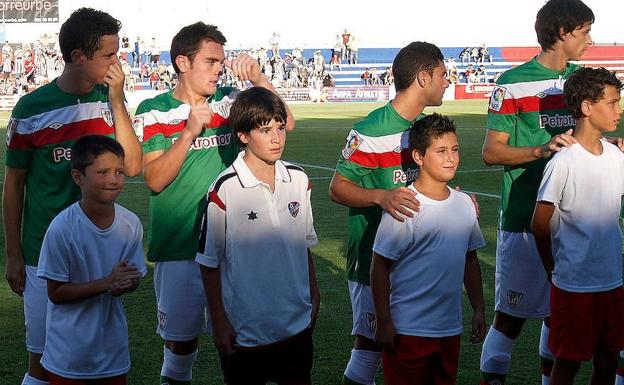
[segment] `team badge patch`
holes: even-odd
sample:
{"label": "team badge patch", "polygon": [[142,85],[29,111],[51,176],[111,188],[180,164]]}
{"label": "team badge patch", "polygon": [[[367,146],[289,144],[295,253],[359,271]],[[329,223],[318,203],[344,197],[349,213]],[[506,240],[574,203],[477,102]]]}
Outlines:
{"label": "team badge patch", "polygon": [[158,315],[157,313],[158,321],[158,325],[160,329],[164,328],[166,326],[167,320],[168,317],[166,313],[160,310],[158,310]]}
{"label": "team badge patch", "polygon": [[209,103],[211,110],[215,113],[226,119],[230,118],[229,117],[231,106],[239,92],[233,92],[228,95],[224,97],[219,101],[213,101]]}
{"label": "team badge patch", "polygon": [[347,142],[345,147],[342,152],[342,154],[345,159],[349,159],[350,156],[356,151],[358,147],[362,144],[363,140],[356,131],[351,131],[348,138],[347,137]]}
{"label": "team badge patch", "polygon": [[16,130],[19,123],[18,119],[10,118],[8,123],[7,126],[7,145],[9,145],[13,136],[16,131]]}
{"label": "team badge patch", "polygon": [[135,134],[140,142],[144,141],[143,140],[144,128],[144,119],[142,116],[138,116],[133,119],[132,124]]}
{"label": "team badge patch", "polygon": [[113,126],[114,122],[112,112],[110,109],[106,108],[102,108],[101,111],[101,116],[104,121],[110,126]]}
{"label": "team badge patch", "polygon": [[511,290],[507,290],[507,303],[513,308],[517,307],[521,302],[523,298],[524,294],[519,292],[516,292]]}
{"label": "team badge patch", "polygon": [[366,320],[366,324],[369,329],[370,330],[374,332],[376,329],[376,315],[373,313],[368,312],[366,313],[365,314]]}
{"label": "team badge patch", "polygon": [[298,202],[290,202],[288,205],[288,209],[292,217],[295,218],[297,217],[300,209],[300,203]]}
{"label": "team badge patch", "polygon": [[506,91],[506,88],[500,86],[496,86],[494,90],[493,89],[492,94],[490,98],[489,109],[499,112],[501,108],[503,103]]}

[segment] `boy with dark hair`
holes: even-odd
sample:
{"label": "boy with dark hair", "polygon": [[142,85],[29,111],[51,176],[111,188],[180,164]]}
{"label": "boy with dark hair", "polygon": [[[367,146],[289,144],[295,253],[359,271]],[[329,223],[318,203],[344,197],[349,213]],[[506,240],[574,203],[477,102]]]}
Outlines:
{"label": "boy with dark hair", "polygon": [[535,58],[502,74],[491,96],[488,112],[487,131],[482,153],[486,165],[503,165],[505,169],[503,176],[500,220],[497,242],[495,297],[495,313],[493,323],[483,345],[481,359],[482,384],[504,384],[511,358],[512,347],[527,318],[544,318],[539,345],[542,369],[542,384],[547,385],[553,357],[548,347],[549,283],[541,265],[530,225],[540,179],[548,158],[557,151],[576,142],[571,135],[575,122],[563,101],[563,85],[572,73],[580,67],[568,62],[579,59],[592,42],[590,32],[594,17],[593,12],[581,0],[550,0],[538,11],[535,28],[542,50]]}
{"label": "boy with dark hair", "polygon": [[409,150],[419,169],[418,177],[408,188],[419,195],[420,211],[400,222],[387,214],[383,215],[375,238],[371,274],[371,286],[377,318],[376,341],[384,344],[383,361],[384,381],[389,384],[438,385],[455,383],[458,365],[462,324],[462,281],[474,311],[471,342],[480,342],[485,335],[485,316],[481,273],[476,249],[485,246],[473,204],[469,196],[448,187],[448,183],[454,176],[459,164],[459,148],[454,122],[443,116],[435,113],[414,123],[409,133]]}
{"label": "boy with dark hair", "polygon": [[287,113],[285,105],[277,95],[264,88],[254,87],[241,93],[232,105],[230,118],[233,132],[245,147],[233,164],[217,177],[209,192],[205,226],[202,232],[203,246],[195,259],[201,266],[201,273],[211,315],[214,342],[220,354],[225,383],[232,385],[264,384],[270,381],[279,384],[311,384],[312,352],[312,332],[319,308],[320,298],[310,250],[317,242],[310,201],[311,185],[305,172],[299,167],[280,160],[285,145]]}
{"label": "boy with dark hair", "polygon": [[37,273],[38,277],[47,280],[48,306],[45,347],[41,363],[49,373],[51,385],[90,384],[124,385],[130,365],[127,325],[121,295],[136,290],[140,277],[146,274],[142,243],[142,227],[137,215],[115,203],[124,186],[124,150],[113,138],[97,135],[88,135],[77,140],[72,147],[71,176],[80,189],[83,197],[53,219],[44,238]]}
{"label": "boy with dark hair", "polygon": [[330,186],[330,198],[334,201],[349,207],[347,258],[348,281],[353,313],[353,326],[352,333],[355,337],[354,346],[343,377],[343,384],[372,384],[381,360],[381,345],[374,343],[375,313],[369,283],[373,241],[383,210],[399,221],[403,221],[402,215],[412,216],[412,210],[417,210],[418,204],[414,192],[404,186],[414,180],[418,171],[409,154],[408,145],[408,130],[412,123],[419,117],[426,106],[436,106],[441,104],[444,93],[449,84],[441,51],[435,45],[424,42],[414,42],[400,50],[393,62],[393,69],[397,94],[394,100],[370,113],[366,118],[356,124],[349,134]]}
{"label": "boy with dark hair", "polygon": [[[234,60],[225,60],[224,50],[225,38],[216,26],[200,22],[184,27],[174,36],[171,47],[172,61],[178,75],[178,83],[174,89],[142,102],[137,109],[135,119],[137,131],[142,132],[144,155],[143,164],[145,181],[150,191],[147,260],[155,262],[154,285],[157,302],[158,321],[157,332],[165,340],[163,365],[161,371],[161,383],[170,385],[191,384],[192,370],[198,350],[198,336],[206,327],[205,313],[206,301],[197,264],[194,259],[197,253],[201,219],[206,210],[205,197],[214,178],[235,160],[238,148],[232,137],[229,121],[230,106],[239,92],[235,88],[217,86],[224,65],[230,68],[239,79],[273,91],[271,84],[261,72],[257,61],[242,53]],[[284,126],[289,130],[294,128],[294,119],[286,106],[287,118]]]}
{"label": "boy with dark hair", "polygon": [[86,134],[113,135],[125,150],[124,166],[126,175],[135,176],[141,171],[141,146],[133,131],[124,99],[124,74],[116,55],[119,45],[120,22],[106,13],[89,8],[81,8],[72,13],[61,27],[59,38],[66,64],[60,77],[22,97],[14,108],[8,125],[5,179],[3,197],[3,212],[6,246],[6,277],[12,290],[19,295],[23,295],[27,346],[29,353],[29,369],[23,381],[24,385],[39,385],[47,383],[47,372],[39,365],[45,342],[46,294],[45,281],[36,277],[36,270],[41,244],[47,228],[53,218],[80,197],[80,190],[70,179],[70,147],[75,140]]}
{"label": "boy with dark hair", "polygon": [[582,68],[571,75],[564,87],[565,101],[577,123],[573,134],[578,142],[556,154],[546,166],[538,194],[532,224],[532,228],[545,272],[552,285],[550,299],[551,309],[549,346],[555,357],[551,378],[551,385],[571,385],[582,361],[593,360],[593,370],[590,383],[597,385],[613,385],[618,361],[618,352],[624,348],[624,290],[622,286],[622,238],[619,224],[622,196],[624,192],[624,155],[619,149],[602,138],[604,132],[614,132],[621,117],[620,96],[622,84],[615,75],[605,69]]}

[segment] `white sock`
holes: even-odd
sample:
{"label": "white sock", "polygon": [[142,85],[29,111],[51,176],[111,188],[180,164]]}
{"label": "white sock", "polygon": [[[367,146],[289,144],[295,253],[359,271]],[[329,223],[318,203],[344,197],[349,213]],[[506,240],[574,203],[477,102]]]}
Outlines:
{"label": "white sock", "polygon": [[618,369],[616,373],[616,376],[615,385],[624,385],[624,370],[622,370],[622,364],[624,360],[624,351],[620,351],[620,361],[618,364]]}
{"label": "white sock", "polygon": [[49,383],[50,382],[40,380],[33,377],[26,373],[22,381],[21,385],[48,385]]}
{"label": "white sock", "polygon": [[[539,352],[541,361],[546,360],[551,361],[550,368],[552,368],[552,361],[553,363],[555,358],[553,355],[548,346],[548,339],[550,330],[549,327],[542,323],[541,331],[540,335]],[[549,385],[550,381],[550,377],[544,373],[544,364],[542,361],[542,385]]]}
{"label": "white sock", "polygon": [[484,342],[482,350],[480,366],[480,370],[486,373],[507,374],[511,357],[511,352],[514,340],[506,336],[497,330],[492,326],[489,330]]}
{"label": "white sock", "polygon": [[354,382],[365,385],[375,385],[374,379],[381,362],[381,352],[377,352],[364,350],[360,350],[352,349],[351,356],[344,373],[345,377]]}
{"label": "white sock", "polygon": [[164,358],[161,371],[161,375],[179,381],[192,381],[192,370],[198,351],[198,350],[188,355],[179,355],[175,354],[165,347],[164,350]]}

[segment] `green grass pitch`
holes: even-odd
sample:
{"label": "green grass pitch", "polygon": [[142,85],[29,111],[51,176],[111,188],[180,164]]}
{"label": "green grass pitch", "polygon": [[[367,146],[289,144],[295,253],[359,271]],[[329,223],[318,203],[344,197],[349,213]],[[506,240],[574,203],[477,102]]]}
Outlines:
{"label": "green grass pitch", "polygon": [[[328,186],[336,161],[343,146],[346,135],[354,123],[380,104],[300,104],[291,106],[297,121],[297,129],[288,136],[284,159],[304,165],[313,183],[313,205],[316,227],[320,242],[313,252],[322,299],[319,317],[314,336],[315,344],[313,378],[314,384],[338,384],[352,348],[351,325],[351,313],[345,275],[346,208],[331,202],[328,197]],[[501,167],[486,167],[481,160],[481,148],[485,132],[486,105],[484,101],[448,101],[442,107],[427,109],[449,115],[456,121],[460,143],[461,163],[456,177],[452,184],[477,193],[481,209],[480,223],[488,245],[479,254],[483,274],[488,323],[492,320],[497,213],[500,189]],[[129,384],[158,384],[162,354],[162,341],[155,333],[156,322],[155,302],[152,281],[152,268],[142,282],[138,291],[124,297],[128,318],[132,363],[129,379]],[[5,280],[0,279],[0,384],[19,384],[27,366],[27,355],[25,351],[22,300],[11,292]],[[540,321],[530,320],[515,345],[507,385],[540,384],[538,345]],[[479,361],[481,345],[471,345],[468,341],[470,308],[466,300],[464,306],[465,331],[463,336],[458,378],[458,384],[479,384]],[[200,342],[200,352],[194,372],[194,384],[223,384],[216,353],[209,335],[202,335]],[[119,202],[139,215],[146,226],[148,191],[140,177],[128,180]],[[586,383],[590,368],[586,363],[577,379],[577,383]],[[0,115],[0,135],[4,137],[8,112]],[[4,247],[1,249],[0,274],[4,276]],[[0,147],[0,159],[4,162],[5,145]],[[0,230],[0,236],[4,246],[4,232]],[[622,137],[621,124],[617,134]],[[382,384],[381,375],[376,383]],[[5,170],[1,167],[2,179]]]}

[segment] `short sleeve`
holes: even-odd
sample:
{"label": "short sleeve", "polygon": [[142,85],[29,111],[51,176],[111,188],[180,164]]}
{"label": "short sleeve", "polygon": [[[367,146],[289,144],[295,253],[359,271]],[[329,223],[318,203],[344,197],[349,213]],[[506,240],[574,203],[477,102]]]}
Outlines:
{"label": "short sleeve", "polygon": [[567,164],[562,157],[557,154],[546,165],[537,196],[537,201],[544,201],[553,203],[554,205],[558,205],[561,200],[568,173]]}
{"label": "short sleeve", "polygon": [[373,247],[373,251],[386,258],[394,260],[398,260],[403,256],[414,241],[414,224],[420,214],[415,212],[415,217],[411,218],[405,217],[403,222],[398,221],[388,214],[384,212],[379,226],[376,235]]}
{"label": "short sleeve", "polygon": [[221,197],[213,188],[209,193],[207,198],[208,202],[206,213],[203,219],[200,244],[200,249],[196,256],[196,262],[204,266],[215,268],[219,267],[222,260],[225,259],[226,237],[226,207]]}
{"label": "short sleeve", "polygon": [[69,229],[64,228],[64,221],[59,221],[57,217],[50,225],[45,235],[41,249],[37,273],[38,277],[61,282],[70,282],[70,277],[69,244],[68,240],[65,236]]}
{"label": "short sleeve", "polygon": [[504,84],[500,84],[495,87],[490,98],[488,109],[486,129],[503,132],[511,134],[516,126],[518,118],[518,110],[516,101],[512,91],[509,87]]}

